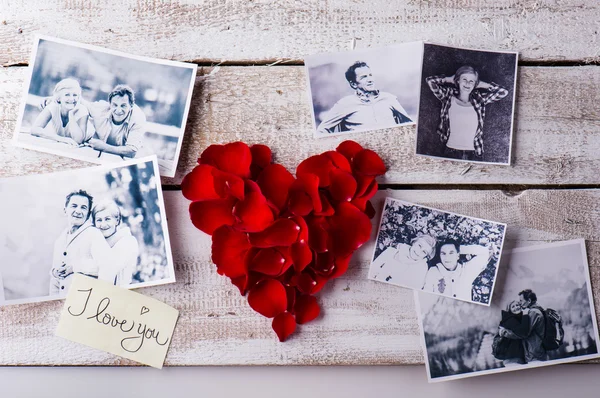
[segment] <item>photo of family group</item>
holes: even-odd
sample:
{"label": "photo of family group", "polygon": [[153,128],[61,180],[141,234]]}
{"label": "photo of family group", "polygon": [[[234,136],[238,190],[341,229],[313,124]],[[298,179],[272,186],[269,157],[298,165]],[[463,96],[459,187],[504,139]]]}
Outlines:
{"label": "photo of family group", "polygon": [[57,173],[0,179],[0,246],[0,305],[27,303],[65,298],[75,273],[108,281],[114,285],[129,288],[150,286],[174,282],[175,277],[156,156],[127,161],[118,165],[106,165]]}
{"label": "photo of family group", "polygon": [[489,307],[477,306],[444,297],[438,297],[420,292],[415,293],[429,381],[440,381],[563,363],[579,361],[600,357],[598,350],[598,330],[584,240],[573,240],[517,249],[503,253],[493,304]]}
{"label": "photo of family group", "polygon": [[174,177],[181,147],[195,80],[197,65],[135,56],[93,46],[46,37],[38,37],[35,42],[30,63],[30,76],[23,99],[13,141],[18,146],[96,163],[122,162],[129,159],[157,155],[161,176]]}
{"label": "photo of family group", "polygon": [[369,279],[469,302],[486,305],[490,305],[505,236],[506,224],[479,219],[422,206],[392,198],[386,198],[382,214],[373,257],[369,270]]}
{"label": "photo of family group", "polygon": [[483,51],[451,47],[425,43],[424,47],[418,122],[417,127],[416,154],[452,160],[500,164],[510,164],[511,153],[518,52]]}
{"label": "photo of family group", "polygon": [[362,49],[343,52],[312,55],[305,58],[308,84],[316,138],[358,132],[364,132],[405,125],[410,125],[416,122],[420,86],[419,83],[423,45],[422,41],[389,46],[384,48]]}

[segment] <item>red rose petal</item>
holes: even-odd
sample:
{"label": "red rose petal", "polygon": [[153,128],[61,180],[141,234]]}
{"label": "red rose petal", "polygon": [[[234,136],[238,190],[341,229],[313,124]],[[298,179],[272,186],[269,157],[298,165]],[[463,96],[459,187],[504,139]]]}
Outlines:
{"label": "red rose petal", "polygon": [[212,172],[214,182],[214,186],[216,191],[220,197],[224,198],[230,195],[240,200],[244,200],[244,187],[245,187],[243,179],[233,174],[221,171],[213,167]]}
{"label": "red rose petal", "polygon": [[315,211],[314,215],[317,216],[330,216],[334,214],[335,210],[323,192],[319,191],[320,200],[322,205],[322,209],[319,213]]}
{"label": "red rose petal", "polygon": [[334,259],[334,270],[332,274],[330,275],[330,279],[334,279],[339,277],[343,275],[347,271],[351,257],[352,256],[348,256],[346,257],[338,257]]}
{"label": "red rose petal", "polygon": [[293,313],[293,309],[295,304],[296,294],[296,288],[293,286],[285,286],[287,298],[287,311]]}
{"label": "red rose petal", "polygon": [[227,199],[221,199],[204,201],[191,203],[189,209],[190,217],[192,222],[195,227],[210,235],[218,228],[223,225],[232,225],[235,223],[235,219],[232,213],[233,207],[236,201],[235,197]]}
{"label": "red rose petal", "polygon": [[366,205],[366,209],[364,210],[365,214],[370,218],[368,219],[372,219],[374,218],[376,214],[376,210],[375,209],[370,201],[367,201]]}
{"label": "red rose petal", "polygon": [[344,257],[349,255],[367,241],[369,240],[371,232],[371,223],[368,217],[355,206],[347,202],[343,202],[338,205],[335,216],[330,217],[329,221],[330,225],[329,233],[331,237],[331,245],[333,254],[337,256]]}
{"label": "red rose petal", "polygon": [[363,150],[363,147],[359,144],[351,140],[348,140],[341,143],[335,150],[340,153],[351,163],[357,153]]}
{"label": "red rose petal", "polygon": [[318,274],[322,276],[328,277],[333,273],[335,269],[334,258],[333,254],[330,252],[323,252],[325,253],[320,253],[316,255],[316,260],[313,266],[314,271]]}
{"label": "red rose petal", "polygon": [[283,312],[275,317],[272,323],[272,327],[278,337],[280,342],[284,342],[289,336],[295,332],[296,328],[296,322],[294,316],[288,312]]}
{"label": "red rose petal", "polygon": [[372,176],[376,176],[385,174],[386,170],[385,164],[379,155],[373,151],[368,149],[364,149],[356,154],[353,160],[353,167],[357,174],[367,175]]}
{"label": "red rose petal", "polygon": [[201,155],[199,162],[202,164],[209,164],[224,172],[228,172],[243,178],[248,178],[250,175],[250,166],[252,159],[252,155],[249,147],[244,142],[235,142],[224,145],[210,145]]}
{"label": "red rose petal", "polygon": [[354,176],[357,182],[357,187],[355,195],[355,197],[360,197],[364,195],[371,185],[375,180],[375,176],[370,176],[358,175],[359,174],[355,175]]}
{"label": "red rose petal", "polygon": [[343,170],[335,169],[330,172],[330,177],[331,183],[329,187],[329,191],[334,199],[338,201],[350,201],[354,197],[357,187],[357,182],[351,174]]}
{"label": "red rose petal", "polygon": [[289,246],[298,240],[301,228],[298,224],[291,219],[278,219],[263,231],[249,234],[249,238],[250,242],[254,247],[265,248],[277,246]]}
{"label": "red rose petal", "polygon": [[260,249],[251,261],[250,270],[271,276],[278,276],[285,272],[292,264],[289,247],[275,247],[271,248]]}
{"label": "red rose petal", "polygon": [[288,198],[288,192],[295,179],[291,173],[284,167],[278,164],[272,164],[265,168],[258,177],[257,182],[264,196],[279,209],[283,209]]}
{"label": "red rose petal", "polygon": [[267,279],[260,282],[249,291],[248,298],[248,302],[251,308],[262,315],[268,318],[272,318],[282,313],[286,310],[287,304],[286,290],[282,283],[274,279]]}
{"label": "red rose petal", "polygon": [[312,174],[304,174],[291,184],[289,191],[289,200],[288,207],[293,214],[299,216],[307,216],[313,209],[316,213],[322,211],[322,205],[319,192],[319,178]]}
{"label": "red rose petal", "polygon": [[301,295],[296,298],[295,308],[296,322],[299,324],[303,324],[311,321],[315,319],[319,316],[320,312],[320,308],[315,297],[310,295]]}
{"label": "red rose petal", "polygon": [[290,248],[290,252],[295,270],[300,273],[307,265],[311,263],[313,257],[312,252],[308,244],[309,243],[305,241],[299,242],[301,241],[293,243]]}
{"label": "red rose petal", "polygon": [[306,272],[301,273],[297,278],[297,286],[300,291],[301,292],[307,294],[311,294],[313,290],[317,285],[317,283],[313,277]]}
{"label": "red rose petal", "polygon": [[323,155],[328,157],[332,162],[334,166],[345,171],[350,172],[352,171],[350,163],[346,157],[342,154],[338,152],[334,151],[328,151],[324,153],[323,154]]}
{"label": "red rose petal", "polygon": [[329,172],[335,168],[330,158],[324,155],[317,155],[308,158],[299,164],[296,171],[297,179],[307,175],[313,175],[318,177],[319,187],[325,187],[329,186]]}
{"label": "red rose petal", "polygon": [[225,275],[231,278],[235,278],[247,274],[246,255],[251,248],[250,244],[245,233],[237,231],[228,226],[221,226],[214,231],[212,239],[212,261],[217,267],[220,274]]}
{"label": "red rose petal", "polygon": [[189,200],[197,201],[218,199],[222,197],[215,191],[213,175],[212,174],[213,167],[208,165],[200,165],[197,166],[183,178],[181,185],[183,196]]}
{"label": "red rose petal", "polygon": [[257,232],[261,231],[270,225],[274,219],[273,213],[268,205],[264,196],[256,192],[249,192],[242,201],[238,201],[233,210],[233,214],[240,223],[234,226],[241,231],[250,232]]}
{"label": "red rose petal", "polygon": [[[261,278],[260,274],[250,271],[244,275],[234,278],[230,278],[232,283],[239,289],[241,295],[245,296],[249,289],[262,279]],[[252,248],[247,255],[246,258],[250,257],[251,258],[254,256]]]}
{"label": "red rose petal", "polygon": [[272,157],[272,153],[269,147],[265,145],[259,144],[255,144],[250,147],[251,154],[252,156],[252,160],[251,164],[257,166],[263,170],[265,168],[271,164]]}
{"label": "red rose petal", "polygon": [[310,248],[318,253],[320,253],[328,251],[330,244],[330,236],[328,232],[329,226],[326,217],[314,217],[309,219],[307,223],[309,231],[309,244]]}

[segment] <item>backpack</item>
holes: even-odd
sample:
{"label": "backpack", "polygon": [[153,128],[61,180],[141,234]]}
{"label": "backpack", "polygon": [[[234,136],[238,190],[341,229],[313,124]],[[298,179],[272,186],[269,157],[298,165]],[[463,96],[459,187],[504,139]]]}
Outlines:
{"label": "backpack", "polygon": [[564,330],[561,316],[557,311],[550,308],[545,309],[536,306],[535,308],[541,311],[544,317],[545,329],[545,333],[542,339],[542,346],[547,351],[558,349],[564,343]]}

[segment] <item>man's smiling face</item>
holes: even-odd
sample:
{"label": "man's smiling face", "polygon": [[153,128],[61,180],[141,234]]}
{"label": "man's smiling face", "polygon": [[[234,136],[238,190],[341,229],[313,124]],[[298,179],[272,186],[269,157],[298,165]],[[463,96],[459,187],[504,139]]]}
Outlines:
{"label": "man's smiling face", "polygon": [[376,88],[371,70],[368,66],[363,67],[355,68],[355,74],[356,78],[353,84],[355,89],[358,89],[363,91],[368,92],[376,91]]}
{"label": "man's smiling face", "polygon": [[70,199],[65,208],[65,212],[69,225],[74,227],[78,227],[84,224],[88,218],[90,211],[90,203],[88,198],[84,196],[78,195],[73,195]]}
{"label": "man's smiling face", "polygon": [[110,110],[112,118],[115,123],[121,123],[125,120],[129,113],[132,107],[129,101],[129,96],[125,95],[121,96],[116,95],[111,98],[110,103]]}

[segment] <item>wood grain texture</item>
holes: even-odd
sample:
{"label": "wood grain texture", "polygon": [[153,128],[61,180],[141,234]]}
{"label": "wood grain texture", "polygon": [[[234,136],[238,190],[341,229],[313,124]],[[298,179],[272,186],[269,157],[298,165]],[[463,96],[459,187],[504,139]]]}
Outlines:
{"label": "wood grain texture", "polygon": [[[299,326],[297,333],[286,343],[279,343],[271,329],[269,320],[252,311],[234,286],[217,274],[210,260],[210,238],[194,228],[186,215],[188,203],[179,192],[165,192],[165,199],[178,283],[159,287],[140,289],[141,293],[157,298],[177,308],[181,314],[166,361],[168,366],[199,365],[344,365],[421,364],[424,360],[419,341],[419,333],[412,291],[405,289],[367,280],[368,267],[373,248],[373,240],[357,251],[346,274],[328,285],[317,297],[323,309],[322,315],[313,322]],[[381,210],[386,195],[471,216],[508,223],[506,248],[577,238],[586,238],[596,308],[600,302],[600,214],[593,207],[600,199],[600,190],[530,190],[516,196],[509,196],[500,191],[381,191],[374,198],[375,209]],[[0,308],[0,365],[134,365],[133,362],[55,337],[54,332],[63,302],[54,302],[13,306]]]}
{"label": "wood grain texture", "polygon": [[[476,165],[414,156],[416,127],[412,126],[319,139],[312,139],[312,124],[303,67],[222,67],[212,76],[198,76],[176,177],[162,180],[164,184],[179,184],[184,175],[193,168],[200,153],[211,144],[241,140],[250,144],[258,143],[271,145],[276,160],[292,171],[306,157],[332,149],[345,139],[352,139],[381,154],[388,167],[388,172],[379,181],[383,183],[405,184],[598,184],[600,163],[600,66],[572,67],[520,67],[517,93],[512,166]],[[9,141],[15,127],[26,68],[0,68],[0,118],[0,176],[11,176],[81,167],[87,163],[12,147]],[[208,73],[210,68],[201,68],[199,74]]]}
{"label": "wood grain texture", "polygon": [[60,0],[3,0],[0,4],[0,64],[27,63],[33,35],[40,33],[152,57],[202,62],[272,62],[276,60],[300,60],[307,54],[348,49],[352,39],[357,38],[357,47],[370,47],[417,40],[427,40],[438,43],[479,48],[516,50],[522,52],[522,59],[530,61],[597,61],[599,3],[595,0],[558,1],[552,0],[527,1],[499,0],[491,2],[483,0],[372,0],[367,2],[340,0],[229,0],[180,1],[165,2],[153,0],[94,1]]}

